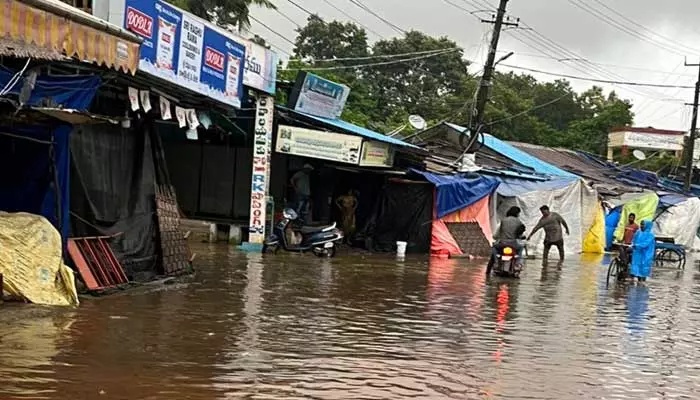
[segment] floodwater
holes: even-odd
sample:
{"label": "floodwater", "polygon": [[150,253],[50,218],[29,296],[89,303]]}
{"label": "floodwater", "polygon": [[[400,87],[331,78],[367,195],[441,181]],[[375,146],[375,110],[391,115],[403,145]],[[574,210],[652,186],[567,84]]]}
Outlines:
{"label": "floodwater", "polygon": [[568,261],[563,271],[545,270],[532,261],[519,281],[484,278],[484,266],[459,260],[430,260],[418,258],[400,262],[389,257],[340,255],[334,260],[294,255],[265,256],[240,253],[225,247],[210,247],[198,246],[198,273],[193,282],[85,301],[77,310],[6,304],[0,307],[0,399],[481,399],[653,399],[700,398],[700,273],[690,262],[686,271],[658,270],[648,285],[605,288],[605,269],[598,260]]}

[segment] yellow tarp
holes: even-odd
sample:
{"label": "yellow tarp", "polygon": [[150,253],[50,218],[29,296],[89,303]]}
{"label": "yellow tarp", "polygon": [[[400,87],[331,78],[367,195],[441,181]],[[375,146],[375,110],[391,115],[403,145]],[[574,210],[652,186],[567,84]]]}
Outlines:
{"label": "yellow tarp", "polygon": [[629,214],[635,213],[637,223],[640,223],[645,220],[654,220],[659,201],[659,197],[654,193],[650,193],[626,203],[623,207],[620,220],[614,234],[615,240],[619,242],[623,239],[625,227],[628,221]]}
{"label": "yellow tarp", "polygon": [[0,213],[0,271],[3,275],[5,293],[15,298],[38,304],[49,305],[78,305],[78,300],[73,271],[62,263],[62,242],[59,232],[43,217],[25,213]]}
{"label": "yellow tarp", "polygon": [[605,222],[605,217],[602,205],[599,204],[598,210],[596,211],[593,223],[591,227],[585,236],[582,248],[583,253],[600,254],[605,252],[606,237]]}

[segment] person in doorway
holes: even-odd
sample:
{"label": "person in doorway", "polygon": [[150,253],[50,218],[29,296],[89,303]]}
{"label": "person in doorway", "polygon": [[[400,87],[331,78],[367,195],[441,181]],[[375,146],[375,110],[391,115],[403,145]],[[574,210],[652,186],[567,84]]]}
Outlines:
{"label": "person in doorway", "polygon": [[636,215],[633,213],[631,213],[628,218],[628,222],[625,227],[623,239],[623,244],[627,245],[631,245],[633,240],[636,233],[639,229],[639,225],[636,222]]}
{"label": "person in doorway", "polygon": [[542,216],[538,223],[528,237],[528,241],[538,230],[543,229],[545,232],[544,246],[543,265],[545,268],[548,264],[548,258],[551,247],[556,246],[559,254],[559,261],[557,265],[557,269],[561,269],[565,258],[562,226],[565,230],[567,235],[571,234],[569,228],[565,220],[557,213],[551,212],[548,206],[544,205],[540,209]]}
{"label": "person in doorway", "polygon": [[655,255],[655,249],[656,239],[652,229],[652,221],[644,220],[641,225],[641,229],[636,232],[632,241],[632,258],[630,270],[630,275],[642,282],[647,280],[650,275]]}
{"label": "person in doorway", "polygon": [[[488,263],[487,270],[490,272],[498,256],[498,244],[502,242],[512,242],[517,244],[517,242],[525,232],[526,228],[519,217],[521,210],[519,207],[513,206],[507,211],[506,216],[502,221],[494,236],[495,241],[492,247],[492,253]],[[521,263],[523,260],[522,256],[523,250],[523,246],[517,246],[518,252],[518,257]]]}
{"label": "person in doorway", "polygon": [[301,222],[305,224],[309,222],[308,219],[311,192],[310,175],[314,168],[309,164],[305,164],[302,169],[293,175],[291,179],[291,183],[295,192],[295,201],[297,213]]}
{"label": "person in doorway", "polygon": [[356,212],[358,205],[358,201],[354,191],[350,190],[346,195],[339,196],[336,200],[336,206],[340,209],[342,228],[345,234],[345,239],[349,242],[356,229]]}

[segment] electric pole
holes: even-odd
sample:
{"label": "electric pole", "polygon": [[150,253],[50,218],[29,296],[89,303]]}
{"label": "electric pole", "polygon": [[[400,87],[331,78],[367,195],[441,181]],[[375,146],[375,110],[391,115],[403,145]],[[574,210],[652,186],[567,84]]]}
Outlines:
{"label": "electric pole", "polygon": [[478,91],[473,118],[474,118],[470,128],[472,134],[467,148],[471,153],[471,148],[476,141],[482,128],[485,110],[489,97],[489,92],[492,84],[492,80],[495,69],[497,50],[503,26],[518,26],[518,22],[512,22],[504,21],[506,13],[506,7],[509,0],[501,0],[496,14],[494,18],[489,20],[482,19],[482,23],[488,23],[494,25],[491,42],[487,59],[484,66],[484,70]]}
{"label": "electric pole", "polygon": [[685,150],[686,156],[685,192],[690,192],[693,174],[693,164],[695,141],[697,137],[696,130],[697,130],[698,110],[700,98],[700,64],[688,64],[687,61],[684,65],[698,67],[698,79],[696,83],[695,89],[691,127],[687,145]]}

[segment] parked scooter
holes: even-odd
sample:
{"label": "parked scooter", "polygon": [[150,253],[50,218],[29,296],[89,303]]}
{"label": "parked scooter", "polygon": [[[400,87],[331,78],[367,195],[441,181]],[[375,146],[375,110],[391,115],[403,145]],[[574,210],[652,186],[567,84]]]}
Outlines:
{"label": "parked scooter", "polygon": [[503,277],[519,278],[525,260],[520,257],[521,250],[527,255],[527,251],[526,242],[519,240],[514,240],[495,243],[494,245],[497,251],[497,256],[495,261],[491,267],[487,270],[487,275],[491,274],[492,270],[495,275]]}
{"label": "parked scooter", "polygon": [[[329,226],[307,227],[294,228],[293,226],[298,217],[296,211],[289,209],[285,209],[280,220],[275,226],[272,233],[265,242],[263,248],[263,254],[269,251],[275,253],[280,249],[292,252],[301,252],[312,251],[317,257],[334,257],[336,253],[336,247],[342,240],[344,236],[342,231],[338,229],[335,223]],[[289,236],[300,237],[299,243],[295,244],[290,243]]]}

